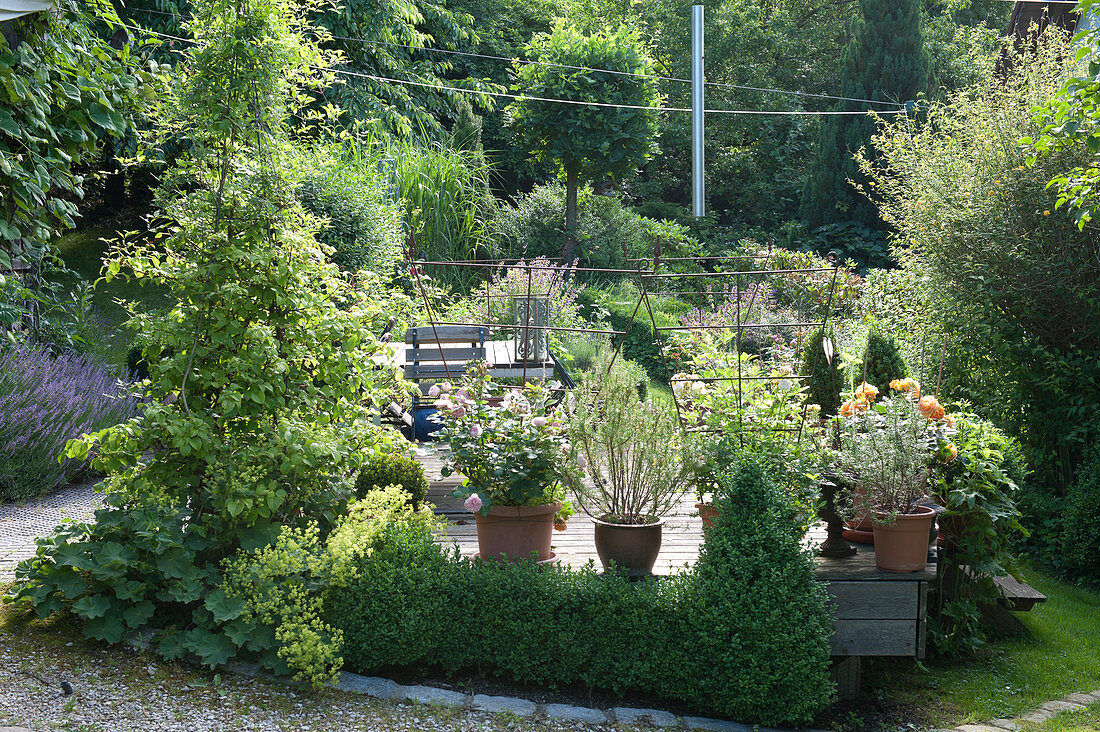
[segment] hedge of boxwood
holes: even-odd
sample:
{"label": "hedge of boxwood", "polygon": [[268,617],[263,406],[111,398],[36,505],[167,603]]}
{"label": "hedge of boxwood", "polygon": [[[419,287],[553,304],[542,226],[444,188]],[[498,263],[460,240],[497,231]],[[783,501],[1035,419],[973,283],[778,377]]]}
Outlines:
{"label": "hedge of boxwood", "polygon": [[811,559],[799,546],[798,530],[778,491],[759,464],[743,463],[724,476],[719,494],[720,520],[709,533],[695,571],[640,582],[599,574],[590,566],[577,571],[524,564],[503,567],[458,558],[418,528],[392,527],[359,563],[357,578],[328,597],[328,620],[344,631],[344,658],[347,669],[369,674],[394,667],[443,669],[448,672],[489,671],[503,677],[546,685],[579,685],[613,691],[647,694],[692,705],[700,711],[727,715],[744,722],[779,725],[808,723],[832,698],[832,686],[827,677],[830,628],[823,585],[814,580]]}

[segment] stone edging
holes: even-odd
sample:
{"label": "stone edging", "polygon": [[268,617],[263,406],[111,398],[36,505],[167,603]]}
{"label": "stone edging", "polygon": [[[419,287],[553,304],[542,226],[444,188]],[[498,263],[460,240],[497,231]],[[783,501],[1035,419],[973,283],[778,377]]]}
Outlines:
{"label": "stone edging", "polygon": [[363,676],[342,671],[335,688],[339,690],[363,694],[390,701],[443,705],[494,713],[506,712],[523,718],[544,717],[552,720],[600,725],[613,723],[630,724],[649,724],[657,727],[715,732],[780,732],[780,730],[703,717],[678,717],[669,712],[661,710],[626,707],[618,707],[605,711],[595,708],[556,704],[537,704],[529,700],[514,697],[474,695],[423,685],[403,686],[390,679]]}
{"label": "stone edging", "polygon": [[1100,702],[1100,688],[1090,693],[1076,693],[1070,694],[1060,700],[1050,701],[1043,704],[1037,709],[1012,719],[1003,718],[995,719],[983,724],[967,724],[956,727],[950,732],[1010,732],[1021,728],[1021,722],[1028,722],[1041,723],[1049,720],[1061,712],[1082,709],[1086,706]]}

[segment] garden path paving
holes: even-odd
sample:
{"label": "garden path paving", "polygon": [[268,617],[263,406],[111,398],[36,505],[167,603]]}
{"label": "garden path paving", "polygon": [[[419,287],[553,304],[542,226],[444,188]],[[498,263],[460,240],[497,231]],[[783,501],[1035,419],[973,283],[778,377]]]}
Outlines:
{"label": "garden path paving", "polygon": [[40,498],[18,503],[0,504],[0,584],[14,579],[14,568],[17,563],[34,555],[36,549],[35,538],[48,534],[58,525],[65,521],[84,521],[92,518],[102,499],[93,489],[95,482],[90,482],[64,487]]}

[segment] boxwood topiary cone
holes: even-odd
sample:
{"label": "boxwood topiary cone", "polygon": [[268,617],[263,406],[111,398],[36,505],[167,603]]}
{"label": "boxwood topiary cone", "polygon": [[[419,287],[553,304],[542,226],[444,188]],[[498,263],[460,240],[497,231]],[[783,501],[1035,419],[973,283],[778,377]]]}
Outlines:
{"label": "boxwood topiary cone", "polygon": [[856,375],[857,382],[865,381],[877,387],[884,393],[888,390],[891,381],[905,378],[909,375],[907,366],[901,355],[895,338],[890,334],[885,332],[877,325],[872,325],[868,335],[867,345],[862,363]]}
{"label": "boxwood topiary cone", "polygon": [[[836,348],[836,341],[831,329],[825,331],[818,329],[809,338],[804,349],[801,373],[809,377],[806,402],[821,405],[821,417],[830,417],[836,414],[840,403],[840,391],[844,381],[839,366],[839,355]],[[826,337],[830,346],[828,354],[825,347]]]}

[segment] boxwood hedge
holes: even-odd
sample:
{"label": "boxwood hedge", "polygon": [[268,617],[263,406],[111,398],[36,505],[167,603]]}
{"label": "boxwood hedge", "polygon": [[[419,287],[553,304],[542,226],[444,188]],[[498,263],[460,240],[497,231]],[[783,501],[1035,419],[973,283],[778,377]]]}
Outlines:
{"label": "boxwood hedge", "polygon": [[358,564],[356,577],[344,588],[334,589],[327,598],[328,621],[343,630],[345,667],[364,674],[397,667],[421,669],[442,667],[446,672],[487,671],[519,681],[550,685],[580,685],[623,693],[648,694],[757,724],[797,724],[809,722],[832,698],[832,686],[827,677],[831,628],[823,585],[814,579],[810,557],[800,547],[798,530],[776,487],[759,463],[742,462],[721,478],[720,519],[707,536],[696,570],[634,583],[619,576],[599,574],[590,564],[582,569],[544,568],[528,562],[504,567],[463,558],[435,543],[425,530],[408,526],[390,526]]}

